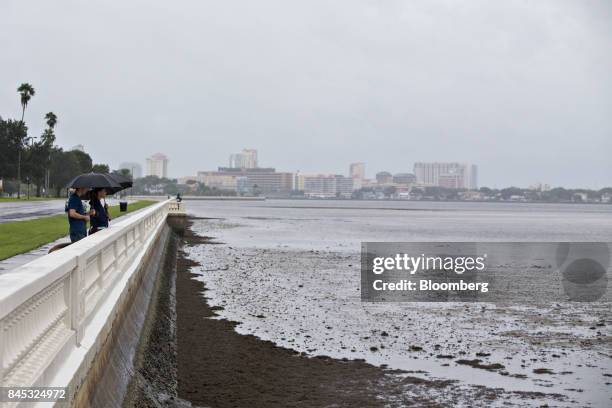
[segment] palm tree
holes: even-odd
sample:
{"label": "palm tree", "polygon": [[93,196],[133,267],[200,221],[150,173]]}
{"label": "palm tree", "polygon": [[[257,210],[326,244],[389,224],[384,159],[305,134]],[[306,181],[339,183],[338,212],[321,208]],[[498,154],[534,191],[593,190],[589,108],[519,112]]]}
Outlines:
{"label": "palm tree", "polygon": [[46,122],[50,130],[51,129],[52,130],[55,126],[57,123],[57,116],[52,112],[48,112],[45,116]]}
{"label": "palm tree", "polygon": [[28,83],[23,83],[18,87],[17,91],[20,93],[22,109],[22,117],[21,122],[23,123],[25,111],[27,105],[30,100],[35,94],[35,89]]}
{"label": "palm tree", "polygon": [[[46,123],[48,128],[44,130],[43,134],[41,137],[41,147],[44,151],[46,158],[44,162],[45,166],[44,171],[44,177],[45,191],[48,195],[49,187],[50,169],[49,171],[50,164],[50,160],[54,142],[55,142],[54,128],[58,122],[57,115],[52,112],[48,112],[45,116]],[[40,182],[37,186],[37,195],[40,196]]]}
{"label": "palm tree", "polygon": [[40,143],[51,148],[53,144],[55,141],[55,136],[53,130],[49,129],[45,129],[42,134],[40,138]]}
{"label": "palm tree", "polygon": [[[21,105],[22,107],[22,112],[21,125],[24,126],[24,120],[25,110],[29,101],[30,101],[31,97],[35,95],[35,91],[33,87],[28,83],[22,83],[17,90],[20,94]],[[20,198],[21,176],[21,142],[18,153],[18,166],[17,173],[18,193],[17,191],[18,198]]]}

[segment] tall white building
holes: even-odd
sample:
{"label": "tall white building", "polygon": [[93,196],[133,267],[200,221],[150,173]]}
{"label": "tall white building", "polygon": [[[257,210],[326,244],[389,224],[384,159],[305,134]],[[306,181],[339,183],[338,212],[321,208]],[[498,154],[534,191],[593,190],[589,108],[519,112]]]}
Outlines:
{"label": "tall white building", "polygon": [[229,168],[237,168],[250,169],[258,167],[258,155],[256,149],[243,149],[242,152],[230,155],[229,162]]}
{"label": "tall white building", "polygon": [[167,171],[168,159],[166,155],[159,153],[157,153],[146,159],[146,176],[156,176],[162,178],[167,178],[168,174]]}
{"label": "tall white building", "polygon": [[466,168],[465,181],[466,183],[465,188],[472,190],[477,190],[478,188],[478,166],[473,164],[469,165],[468,164]]}
{"label": "tall white building", "polygon": [[353,181],[353,189],[356,190],[360,189],[362,187],[365,176],[365,163],[361,162],[356,163],[351,163],[349,169],[349,176]]}
{"label": "tall white building", "polygon": [[352,163],[351,162],[349,171],[350,177],[360,179],[365,179],[365,163],[361,162],[357,162],[359,163]]}
{"label": "tall white building", "polygon": [[428,163],[422,162],[418,162],[414,164],[414,172],[417,183],[427,186],[438,186],[452,188],[462,188],[474,190],[478,188],[478,175],[477,166],[472,164],[459,163],[455,162],[432,162]]}

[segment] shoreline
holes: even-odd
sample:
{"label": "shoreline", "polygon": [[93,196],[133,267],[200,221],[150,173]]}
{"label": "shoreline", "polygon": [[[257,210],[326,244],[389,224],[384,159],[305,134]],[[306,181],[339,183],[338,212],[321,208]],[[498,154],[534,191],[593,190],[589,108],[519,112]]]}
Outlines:
{"label": "shoreline", "polygon": [[[233,330],[238,323],[216,318],[218,307],[210,307],[205,299],[206,287],[189,268],[199,265],[179,249],[176,279],[178,397],[197,405],[220,407],[251,406],[281,407],[294,406],[320,407],[332,405],[374,407],[389,406],[389,401],[381,396],[394,396],[392,406],[418,405],[423,406],[441,406],[434,401],[406,393],[406,387],[419,384],[426,384],[431,387],[442,388],[448,385],[449,381],[429,381],[414,377],[396,376],[397,372],[377,367],[360,360],[336,359],[325,356],[308,357],[303,353],[277,346],[269,341],[262,340],[252,335],[242,335]],[[184,245],[212,244],[208,239],[200,237],[191,232],[189,220],[184,237]]]}
{"label": "shoreline", "polygon": [[[456,380],[412,377],[409,371],[390,369],[385,365],[374,365],[362,359],[336,358],[297,351],[250,334],[240,334],[235,330],[240,323],[218,317],[224,307],[210,306],[206,293],[207,289],[199,274],[190,268],[207,267],[189,258],[181,247],[178,254],[176,282],[177,316],[177,339],[178,397],[195,405],[218,407],[251,406],[281,407],[292,406],[447,406],[459,403],[474,406],[489,406],[492,401],[507,403],[513,399],[522,402],[544,400],[560,401],[564,399],[561,395],[530,391],[510,391],[498,388],[464,384]],[[183,246],[224,245],[213,238],[196,235],[190,228],[194,218],[187,219]]]}

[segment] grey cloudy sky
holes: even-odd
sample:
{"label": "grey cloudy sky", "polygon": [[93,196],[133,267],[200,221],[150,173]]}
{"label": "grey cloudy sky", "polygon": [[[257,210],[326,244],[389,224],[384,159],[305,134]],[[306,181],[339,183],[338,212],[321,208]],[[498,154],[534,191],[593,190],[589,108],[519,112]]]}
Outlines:
{"label": "grey cloudy sky", "polygon": [[597,187],[612,185],[612,1],[365,1],[287,1],[33,1],[1,1],[0,116],[19,116],[18,83],[31,82],[38,91],[25,116],[32,133],[41,134],[44,113],[51,110],[59,115],[58,142],[66,148],[81,142],[96,161],[116,166],[122,161],[140,161],[158,151],[170,156],[170,176],[181,176],[226,165],[228,155],[245,147],[258,148],[261,164],[286,171],[347,173],[350,161],[365,161],[368,177],[381,170],[410,172],[415,161],[472,161],[480,166],[481,186],[527,185],[539,181],[555,185]]}

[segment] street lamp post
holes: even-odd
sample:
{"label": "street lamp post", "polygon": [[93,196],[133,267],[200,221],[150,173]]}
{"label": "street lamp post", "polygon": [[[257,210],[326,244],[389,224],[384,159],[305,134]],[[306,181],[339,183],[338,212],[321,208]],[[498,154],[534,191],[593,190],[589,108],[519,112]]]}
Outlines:
{"label": "street lamp post", "polygon": [[22,146],[20,142],[18,152],[18,164],[17,175],[18,189],[17,194],[18,192],[17,198],[20,199],[21,176],[21,152]]}
{"label": "street lamp post", "polygon": [[[22,145],[20,144],[18,156],[18,200],[20,197],[21,175],[21,155]],[[31,146],[32,148],[34,142],[35,136],[29,136],[24,139],[27,146],[28,141],[31,141]],[[30,177],[28,176],[26,180],[27,184],[27,198],[29,201],[29,195]]]}
{"label": "street lamp post", "polygon": [[134,168],[136,167],[132,166],[131,168],[131,172],[132,186],[130,188],[130,195],[133,195],[133,183],[135,178],[134,175]]}
{"label": "street lamp post", "polygon": [[[17,198],[20,199],[21,185],[21,159],[23,144],[21,140],[19,140],[18,156],[18,160],[17,177],[18,189],[17,194],[18,192]],[[23,120],[23,115],[22,117],[21,123],[21,127],[20,131],[25,129],[24,123]],[[26,144],[27,146],[27,137],[24,139]],[[23,132],[26,134],[27,135],[27,132]]]}

